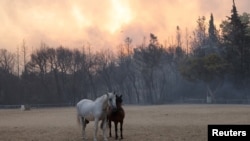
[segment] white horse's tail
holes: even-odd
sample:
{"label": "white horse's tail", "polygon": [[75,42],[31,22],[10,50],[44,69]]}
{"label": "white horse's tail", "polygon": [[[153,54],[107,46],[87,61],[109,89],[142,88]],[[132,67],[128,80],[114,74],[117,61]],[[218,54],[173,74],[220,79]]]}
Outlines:
{"label": "white horse's tail", "polygon": [[76,111],[77,115],[76,113],[77,119],[77,124],[80,125],[82,124],[82,118],[79,113],[79,109],[77,105],[76,110],[77,108],[77,113]]}
{"label": "white horse's tail", "polygon": [[89,123],[89,121],[85,118],[80,115],[79,109],[77,106],[77,121],[78,125],[82,125],[84,122],[85,125]]}

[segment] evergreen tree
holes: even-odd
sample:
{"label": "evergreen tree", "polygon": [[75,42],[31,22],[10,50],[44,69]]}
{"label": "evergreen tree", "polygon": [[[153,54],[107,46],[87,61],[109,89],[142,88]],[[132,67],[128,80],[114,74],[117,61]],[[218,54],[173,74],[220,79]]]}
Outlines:
{"label": "evergreen tree", "polygon": [[216,53],[214,52],[218,53],[219,52],[218,48],[219,44],[219,35],[217,30],[214,24],[214,19],[213,14],[211,14],[209,22],[208,35],[208,45],[207,52],[210,53]]}
{"label": "evergreen tree", "polygon": [[[239,50],[240,48],[243,49],[241,44],[245,43],[246,35],[246,29],[247,25],[242,22],[239,15],[238,14],[235,4],[234,0],[233,1],[233,7],[231,11],[231,17],[228,17],[229,22],[231,29],[228,34],[228,35],[225,36],[226,40],[230,41],[231,43],[232,44],[238,46]],[[241,51],[243,51],[242,49]]]}
{"label": "evergreen tree", "polygon": [[248,38],[246,32],[247,34],[247,25],[241,21],[239,14],[238,16],[237,8],[236,8],[234,0],[233,1],[233,6],[231,12],[232,13],[230,17],[228,17],[228,22],[230,24],[226,27],[229,29],[223,31],[228,31],[223,33],[224,41],[225,47],[226,45],[225,52],[225,56],[229,63],[231,63],[232,69],[231,68],[231,73],[233,77],[233,81],[237,83],[238,84],[242,85],[247,72],[246,68],[248,68],[248,65],[246,57],[250,55],[247,50],[247,40]]}
{"label": "evergreen tree", "polygon": [[213,14],[210,15],[209,26],[209,30],[208,28],[209,36],[208,34],[210,42],[214,43],[218,43],[219,41],[218,36],[218,32],[214,24],[214,19]]}

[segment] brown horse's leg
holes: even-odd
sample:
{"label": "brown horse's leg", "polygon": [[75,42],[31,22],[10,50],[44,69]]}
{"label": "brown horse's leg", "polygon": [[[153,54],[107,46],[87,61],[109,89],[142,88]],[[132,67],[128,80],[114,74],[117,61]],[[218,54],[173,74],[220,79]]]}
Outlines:
{"label": "brown horse's leg", "polygon": [[111,130],[111,125],[112,127],[111,120],[107,121],[109,122],[109,136],[112,137]]}
{"label": "brown horse's leg", "polygon": [[123,121],[121,121],[120,124],[120,129],[121,139],[123,139]]}
{"label": "brown horse's leg", "polygon": [[119,122],[115,121],[115,135],[116,137],[114,138],[118,139],[117,131],[117,127],[118,123]]}

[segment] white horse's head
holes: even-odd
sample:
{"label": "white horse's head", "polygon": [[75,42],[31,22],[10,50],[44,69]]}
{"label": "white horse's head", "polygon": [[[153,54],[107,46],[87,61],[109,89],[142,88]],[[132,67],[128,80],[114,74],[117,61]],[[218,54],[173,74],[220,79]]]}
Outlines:
{"label": "white horse's head", "polygon": [[110,108],[111,106],[111,110],[115,110],[117,108],[116,103],[116,96],[115,92],[111,93],[113,92],[110,93],[109,91],[107,94],[108,100],[108,104]]}

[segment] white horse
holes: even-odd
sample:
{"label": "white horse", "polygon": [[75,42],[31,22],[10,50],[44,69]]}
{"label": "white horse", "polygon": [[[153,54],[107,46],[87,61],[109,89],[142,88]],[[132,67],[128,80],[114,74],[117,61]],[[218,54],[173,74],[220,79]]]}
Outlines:
{"label": "white horse", "polygon": [[78,102],[76,107],[77,109],[78,122],[80,123],[81,121],[82,125],[82,129],[83,137],[84,141],[86,139],[85,130],[86,126],[89,121],[95,121],[94,128],[94,141],[97,141],[96,137],[97,135],[98,128],[98,124],[99,120],[103,120],[103,128],[102,126],[104,141],[107,141],[106,133],[107,115],[108,112],[110,107],[113,109],[116,109],[116,95],[113,93],[108,93],[101,96],[99,97],[94,101],[88,99],[84,99]]}

